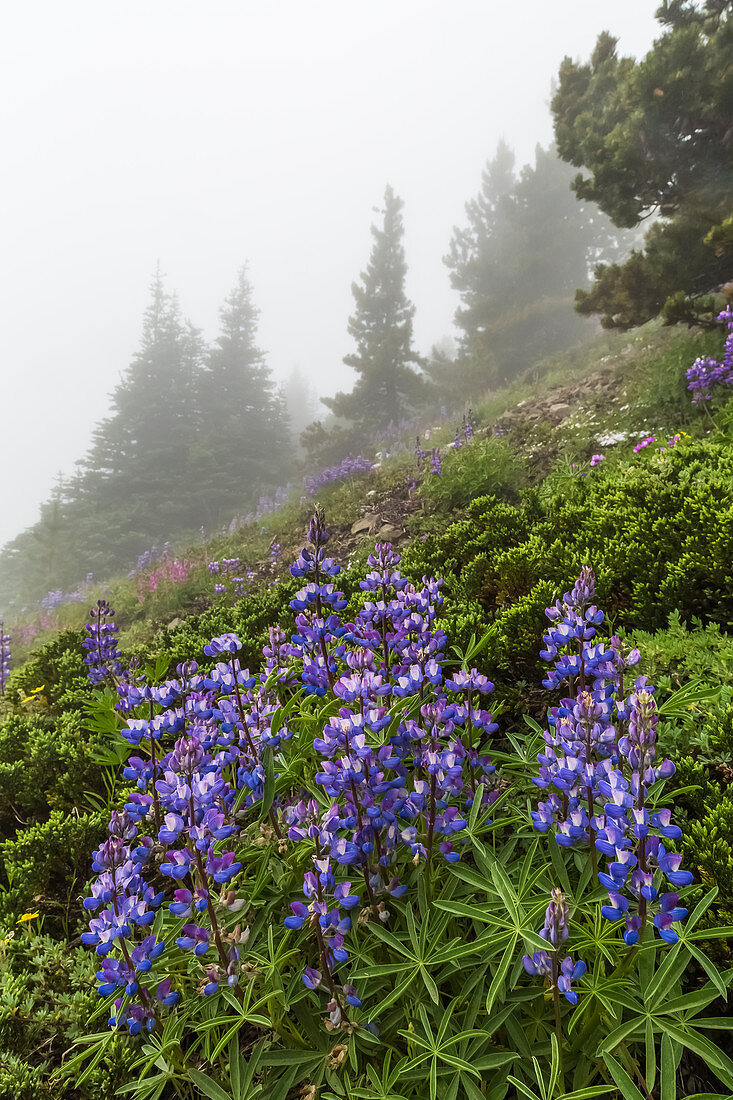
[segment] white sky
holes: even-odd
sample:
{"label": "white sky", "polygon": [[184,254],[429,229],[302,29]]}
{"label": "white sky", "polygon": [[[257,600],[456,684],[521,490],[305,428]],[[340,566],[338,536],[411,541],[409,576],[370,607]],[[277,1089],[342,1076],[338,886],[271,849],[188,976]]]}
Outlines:
{"label": "white sky", "polygon": [[421,352],[450,331],[457,302],[442,262],[454,225],[463,223],[463,204],[479,190],[481,169],[502,136],[514,147],[520,164],[531,159],[536,142],[550,142],[549,89],[564,54],[586,60],[601,29],[618,35],[620,52],[640,56],[661,30],[652,17],[659,0],[260,0],[7,0],[0,16],[0,302],[0,422],[3,468],[0,544],[34,521],[59,469],[69,474],[87,448],[90,427],[107,413],[109,394],[137,347],[152,272],[158,259],[189,318],[214,339],[219,308],[246,259],[261,314],[260,343],[278,380],[299,364],[321,395],[351,388],[354,375],[340,360],[352,348],[345,328],[353,303],[349,287],[369,259],[371,222],[388,180],[404,199],[409,292],[416,305],[415,340]]}

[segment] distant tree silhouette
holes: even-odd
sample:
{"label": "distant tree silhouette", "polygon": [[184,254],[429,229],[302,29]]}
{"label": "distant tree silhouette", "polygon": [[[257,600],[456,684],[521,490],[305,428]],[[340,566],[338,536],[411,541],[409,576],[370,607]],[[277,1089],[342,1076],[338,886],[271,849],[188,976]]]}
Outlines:
{"label": "distant tree silhouette", "polygon": [[344,363],[356,371],[358,378],[351,393],[340,393],[324,402],[336,415],[352,422],[363,433],[380,429],[390,422],[396,423],[421,401],[424,391],[424,381],[411,365],[420,366],[423,361],[412,346],[414,307],[405,293],[406,264],[403,243],[402,201],[388,184],[385,191],[381,225],[372,225],[373,246],[367,268],[352,286],[356,307],[348,323],[348,332],[356,342],[356,351],[344,357]]}

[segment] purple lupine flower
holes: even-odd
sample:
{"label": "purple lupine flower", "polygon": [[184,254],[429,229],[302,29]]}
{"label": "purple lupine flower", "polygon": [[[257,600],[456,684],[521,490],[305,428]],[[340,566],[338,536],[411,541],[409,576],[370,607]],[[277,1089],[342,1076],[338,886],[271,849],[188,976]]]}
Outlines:
{"label": "purple lupine flower", "polygon": [[541,975],[548,979],[556,997],[561,992],[572,1005],[577,1004],[578,996],[570,984],[583,976],[587,969],[586,965],[582,960],[574,961],[570,955],[561,956],[561,945],[568,937],[568,907],[561,889],[553,888],[551,896],[551,900],[546,912],[543,927],[539,934],[542,938],[547,940],[552,949],[548,951],[543,950],[535,952],[532,956],[524,955],[522,961],[525,971],[532,976]]}
{"label": "purple lupine flower", "polygon": [[733,311],[729,304],[718,316],[717,321],[727,324],[728,334],[725,341],[723,357],[721,363],[708,356],[697,358],[691,367],[686,370],[685,374],[688,384],[688,389],[693,393],[692,404],[711,400],[713,395],[711,391],[719,385],[730,385],[733,381]]}
{"label": "purple lupine flower", "polygon": [[674,774],[674,764],[667,760],[655,765],[657,716],[654,697],[643,679],[636,681],[636,691],[626,700],[627,733],[618,740],[618,751],[631,770],[628,780],[619,768],[611,771],[607,779],[599,783],[599,789],[607,799],[604,818],[599,818],[600,823],[598,848],[610,858],[607,873],[599,873],[599,881],[609,892],[610,906],[603,907],[603,915],[610,921],[625,917],[624,941],[630,945],[636,943],[649,915],[654,911],[653,924],[662,939],[673,944],[679,939],[671,924],[685,918],[687,910],[679,905],[677,892],[658,895],[654,882],[655,871],[660,871],[675,889],[693,882],[692,873],[680,869],[681,855],[666,850],[661,839],[679,839],[682,831],[671,822],[671,810],[652,813],[647,809],[647,792],[652,784]]}
{"label": "purple lupine flower", "polygon": [[[303,892],[308,904],[297,901],[291,903],[292,916],[285,918],[284,923],[289,930],[301,930],[307,921],[322,970],[306,966],[301,978],[308,989],[314,990],[323,985],[330,993],[329,1012],[332,1023],[338,1023],[345,1013],[346,1004],[359,1008],[361,1002],[353,985],[340,985],[335,974],[338,967],[349,960],[344,938],[351,928],[351,919],[347,912],[359,904],[359,896],[351,893],[351,882],[344,882],[336,885],[329,859],[313,858],[313,869],[304,875]],[[340,912],[343,907],[347,913]]]}
{"label": "purple lupine flower", "polygon": [[687,912],[677,904],[677,895],[658,898],[653,881],[655,872],[660,870],[674,888],[690,884],[693,876],[680,869],[681,855],[667,851],[661,841],[681,838],[668,810],[651,813],[647,807],[648,786],[675,773],[670,760],[655,764],[657,716],[652,691],[644,676],[636,679],[631,695],[624,696],[624,671],[640,661],[638,649],[624,650],[618,637],[612,636],[609,649],[595,639],[596,628],[604,619],[594,604],[594,580],[592,571],[585,567],[574,589],[546,613],[553,624],[544,638],[543,658],[555,666],[543,683],[549,689],[566,685],[576,694],[550,710],[544,750],[538,755],[539,775],[532,780],[538,788],[553,792],[531,812],[535,828],[543,833],[553,828],[556,842],[565,847],[588,843],[596,871],[598,851],[609,860],[606,870],[598,871],[598,879],[609,893],[609,903],[601,911],[608,920],[626,919],[625,941],[635,944],[650,914],[661,937],[672,944],[678,937],[670,926]]}
{"label": "purple lupine flower", "polygon": [[544,923],[539,935],[550,943],[556,950],[562,941],[567,939],[569,934],[568,926],[569,914],[569,909],[562,891],[554,887],[551,893],[551,900],[546,911]]}
{"label": "purple lupine flower", "polygon": [[344,459],[337,465],[327,467],[315,475],[306,477],[305,486],[307,494],[312,496],[320,489],[337,482],[345,480],[363,473],[371,472],[374,468],[373,462],[360,455],[355,457],[350,456]]}
{"label": "purple lupine flower", "polygon": [[439,449],[433,448],[430,457],[430,462],[431,472],[438,476],[442,476],[442,458]]}
{"label": "purple lupine flower", "polygon": [[11,637],[9,633],[5,633],[3,620],[0,618],[0,695],[4,694],[7,681],[10,673],[11,655],[10,645],[11,641]]}
{"label": "purple lupine flower", "polygon": [[95,686],[115,681],[124,672],[117,646],[116,634],[118,629],[113,620],[114,612],[106,600],[98,600],[96,606],[90,609],[91,622],[86,625],[88,636],[82,644],[89,654],[84,658],[90,683]]}
{"label": "purple lupine flower", "polygon": [[[497,792],[491,778],[494,768],[482,745],[496,726],[479,704],[492,685],[476,670],[455,673],[446,694],[443,686],[444,632],[435,624],[442,600],[439,581],[425,577],[416,587],[399,573],[399,554],[388,544],[377,545],[362,585],[364,605],[352,622],[341,622],[346,602],[334,583],[340,567],[324,553],[329,538],[322,509],[317,508],[309,527],[308,543],[290,569],[305,585],[295,596],[296,631],[289,640],[278,627],[270,631],[263,671],[255,677],[239,663],[240,640],[233,634],[223,634],[204,647],[215,666],[200,673],[194,661],[177,667],[176,678],[160,685],[126,684],[126,738],[143,751],[127,760],[124,777],[133,784],[123,813],[112,819],[110,840],[94,855],[96,879],[83,905],[94,914],[84,939],[109,963],[105,994],[136,985],[134,1004],[123,1011],[119,1001],[110,1021],[135,1033],[151,1025],[175,995],[155,974],[149,925],[164,897],[143,881],[154,851],[164,849],[155,871],[172,880],[169,912],[184,923],[174,949],[206,955],[206,972],[197,989],[202,996],[214,996],[223,984],[237,986],[240,952],[220,918],[245,904],[236,894],[242,864],[236,858],[249,812],[263,798],[266,776],[262,749],[271,748],[277,769],[280,748],[292,733],[276,716],[283,711],[275,688],[298,683],[338,701],[313,739],[319,762],[316,779],[329,801],[324,811],[313,799],[282,806],[277,800],[268,811],[273,835],[283,844],[278,822],[284,817],[291,843],[307,842],[315,859],[303,882],[303,900],[293,901],[285,924],[312,937],[314,967],[306,968],[304,983],[327,990],[330,1025],[337,1026],[360,1001],[353,987],[336,978],[349,956],[350,912],[366,893],[363,919],[387,921],[386,899],[406,893],[391,867],[399,849],[428,864],[435,849],[450,863],[460,858],[460,837],[467,824],[461,810],[478,794],[488,804]],[[420,699],[420,712],[399,720],[391,733],[390,699],[409,685]]]}

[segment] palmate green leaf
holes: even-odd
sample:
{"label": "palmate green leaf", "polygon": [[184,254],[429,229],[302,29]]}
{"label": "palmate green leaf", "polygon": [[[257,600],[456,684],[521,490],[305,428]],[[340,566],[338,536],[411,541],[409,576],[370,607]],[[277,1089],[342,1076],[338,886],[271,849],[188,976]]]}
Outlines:
{"label": "palmate green leaf", "polygon": [[466,1100],[486,1100],[485,1093],[481,1091],[471,1078],[472,1077],[465,1077],[460,1080],[460,1086],[462,1089]]}
{"label": "palmate green leaf", "polygon": [[669,951],[665,956],[662,963],[650,981],[644,992],[644,999],[647,1009],[655,1009],[669,994],[688,965],[690,954],[683,946],[681,938]]}
{"label": "palmate green leaf", "polygon": [[75,1078],[75,1082],[78,1086],[83,1083],[100,1062],[106,1051],[107,1047],[114,1037],[114,1033],[112,1030],[80,1037],[75,1040],[74,1046],[86,1045],[88,1049],[81,1051],[62,1066],[65,1075],[76,1073],[90,1058],[91,1060],[80,1076]]}
{"label": "palmate green leaf", "polygon": [[598,1011],[598,1003],[601,1004],[612,1021],[622,1018],[619,1007],[624,1007],[638,1015],[643,1013],[643,1006],[640,1000],[632,994],[629,980],[623,978],[605,977],[596,969],[584,978],[584,994],[570,1017],[568,1028],[570,1034],[579,1027],[586,1014]]}
{"label": "palmate green leaf", "polygon": [[544,1100],[537,1093],[533,1091],[523,1082],[512,1075],[508,1075],[507,1080],[521,1095],[527,1098],[527,1100]]}
{"label": "palmate green leaf", "polygon": [[515,1052],[507,1051],[505,1052],[500,1051],[489,1053],[470,1059],[472,1065],[478,1070],[485,1071],[501,1067],[517,1060],[518,1056]]}
{"label": "palmate green leaf", "polygon": [[499,965],[490,985],[486,1000],[486,1012],[489,1017],[496,999],[504,1000],[504,987],[508,970],[516,953],[517,935],[515,934],[506,947]]}
{"label": "palmate green leaf", "polygon": [[413,1030],[400,1030],[399,1034],[408,1039],[412,1045],[421,1047],[422,1051],[409,1060],[401,1069],[400,1077],[409,1076],[430,1059],[429,1079],[431,1100],[438,1100],[437,1087],[438,1061],[460,1072],[471,1074],[480,1080],[480,1074],[473,1065],[450,1048],[474,1036],[483,1036],[483,1032],[474,1029],[453,1035],[446,1035],[455,1006],[454,1000],[444,1013],[437,1030],[437,1034],[433,1034],[427,1010],[423,1004],[418,1005],[418,1012],[423,1031]]}
{"label": "palmate green leaf", "polygon": [[534,732],[544,737],[544,729],[530,716],[525,713],[522,717],[526,725]]}
{"label": "palmate green leaf", "polygon": [[324,1060],[327,1056],[327,1052],[316,1052],[309,1050],[276,1049],[265,1052],[261,1059],[261,1064],[265,1066],[297,1066],[310,1069]]}
{"label": "palmate green leaf", "polygon": [[517,895],[511,882],[504,868],[498,860],[492,860],[490,863],[490,873],[496,889],[499,894],[515,924],[520,923],[518,903]]}
{"label": "palmate green leaf", "polygon": [[723,1000],[727,1000],[727,989],[731,979],[733,972],[728,971],[728,980],[722,975],[709,957],[700,949],[688,943],[688,948],[696,960],[708,976],[719,993]]}
{"label": "palmate green leaf", "polygon": [[696,906],[692,913],[686,919],[682,930],[687,934],[692,931],[700,921],[705,912],[715,900],[719,891],[717,886],[714,886],[706,892]]}
{"label": "palmate green leaf", "polygon": [[694,679],[689,681],[666,698],[658,707],[659,716],[666,719],[683,719],[690,711],[699,710],[699,704],[703,704],[707,707],[712,706],[719,699],[723,686],[712,687],[699,679]]}
{"label": "palmate green leaf", "polygon": [[[236,1033],[231,1039],[229,1050],[229,1075],[232,1094],[235,1100],[241,1100],[241,1094],[243,1090],[243,1086],[241,1070],[242,1060]],[[258,1061],[260,1048],[255,1050],[254,1057]],[[254,1068],[248,1076],[251,1081],[251,1076],[254,1071]]]}
{"label": "palmate green leaf", "polygon": [[638,1016],[626,1021],[612,1031],[602,1042],[599,1047],[599,1054],[604,1054],[613,1050],[628,1037],[638,1032],[638,1039],[644,1034],[645,1026],[645,1021],[643,1016]]}
{"label": "palmate green leaf", "polygon": [[475,661],[478,656],[486,649],[491,639],[498,633],[499,629],[498,624],[492,623],[479,640],[474,643],[475,635],[472,636],[471,642],[465,653],[463,654],[462,667],[465,671],[468,671],[469,663]]}
{"label": "palmate green leaf", "polygon": [[694,1029],[677,1027],[663,1019],[659,1022],[668,1035],[677,1042],[691,1050],[701,1058],[729,1090],[733,1089],[733,1061],[718,1047],[706,1037]]}
{"label": "palmate green leaf", "polygon": [[446,901],[437,898],[434,903],[435,907],[443,911],[456,915],[478,920],[484,923],[499,923],[501,918],[497,915],[496,911],[485,905],[471,905],[465,902],[453,899]]}
{"label": "palmate green leaf", "polygon": [[[170,1074],[161,1073],[153,1076],[127,1083],[116,1090],[115,1095],[121,1095],[134,1092],[136,1100],[158,1100],[166,1086],[170,1081]],[[223,1094],[226,1100],[230,1100],[227,1094]]]}
{"label": "palmate green leaf", "polygon": [[275,1081],[268,1080],[267,1087],[267,1100],[285,1100],[288,1094],[298,1078],[301,1072],[299,1066],[293,1066],[288,1069]]}
{"label": "palmate green leaf", "polygon": [[[686,947],[690,942],[701,941],[705,941],[719,939],[729,939],[733,938],[733,925],[729,925],[696,931],[689,935],[684,934],[684,940]],[[682,942],[683,937],[681,934],[680,938]]]}
{"label": "palmate green leaf", "polygon": [[703,988],[672,998],[661,1005],[660,1012],[667,1014],[700,1010],[719,998],[720,994],[718,988],[709,981]]}
{"label": "palmate green leaf", "polygon": [[514,1046],[522,1058],[528,1061],[532,1059],[532,1050],[528,1042],[523,1028],[513,1012],[506,1017],[504,1024]]}
{"label": "palmate green leaf", "polygon": [[232,1100],[232,1094],[224,1091],[213,1079],[206,1074],[198,1070],[193,1069],[189,1069],[188,1076],[202,1094],[210,1100]]}
{"label": "palmate green leaf", "polygon": [[561,1064],[561,1058],[557,1035],[553,1032],[550,1037],[551,1041],[551,1069],[550,1076],[546,1092],[548,1099],[554,1096],[556,1086],[560,1076]]}
{"label": "palmate green leaf", "polygon": [[610,1074],[625,1100],[644,1100],[643,1096],[624,1067],[609,1053],[604,1053],[604,1060]]}
{"label": "palmate green leaf", "polygon": [[383,976],[404,971],[404,963],[396,963],[392,964],[376,964],[372,966],[360,967],[350,972],[350,977],[354,979],[359,979]]}
{"label": "palmate green leaf", "polygon": [[407,978],[384,997],[374,1008],[370,1010],[370,1019],[375,1020],[380,1016],[382,1012],[396,1001],[401,998],[413,982],[415,975],[411,972]]}

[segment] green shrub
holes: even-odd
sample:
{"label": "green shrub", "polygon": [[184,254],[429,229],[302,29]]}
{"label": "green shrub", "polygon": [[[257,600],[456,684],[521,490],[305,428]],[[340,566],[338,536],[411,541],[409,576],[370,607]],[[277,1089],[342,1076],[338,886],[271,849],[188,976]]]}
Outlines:
{"label": "green shrub", "polygon": [[118,1086],[128,1075],[137,1052],[122,1039],[111,1036],[102,1061],[81,1091],[77,1090],[73,1076],[65,1075],[61,1069],[62,1060],[72,1043],[88,1034],[90,1018],[100,1004],[94,985],[95,958],[82,948],[70,949],[67,944],[28,926],[15,924],[0,934],[0,1100],[111,1100]]}
{"label": "green shrub", "polygon": [[24,665],[14,673],[11,686],[7,694],[10,702],[17,705],[23,696],[37,692],[43,696],[54,713],[78,708],[80,704],[80,693],[85,692],[88,686],[86,667],[83,660],[85,653],[82,645],[87,632],[78,630],[68,630],[62,632],[38,649]]}
{"label": "green shrub", "polygon": [[73,711],[58,716],[42,714],[11,716],[0,724],[0,835],[5,835],[30,819],[38,820],[46,817],[52,808],[68,813],[84,803],[85,791],[99,788],[99,767],[91,757],[104,741],[103,736],[88,730],[79,714]]}
{"label": "green shrub", "polygon": [[75,903],[88,877],[91,853],[104,837],[109,814],[101,812],[65,816],[55,809],[46,821],[28,827],[19,832],[16,838],[0,843],[0,859],[10,889],[0,894],[0,916],[13,912],[20,912],[33,906],[46,913],[68,931],[70,920],[74,925],[80,918]]}

